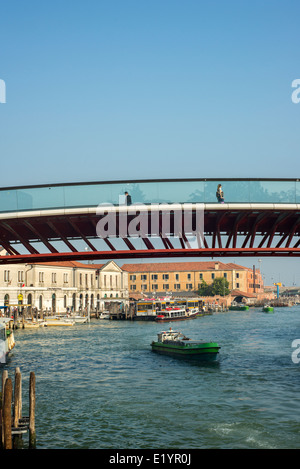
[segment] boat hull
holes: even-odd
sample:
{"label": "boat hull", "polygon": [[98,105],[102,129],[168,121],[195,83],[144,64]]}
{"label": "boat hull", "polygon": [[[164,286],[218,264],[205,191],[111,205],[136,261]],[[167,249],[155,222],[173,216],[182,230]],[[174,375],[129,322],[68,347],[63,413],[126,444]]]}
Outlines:
{"label": "boat hull", "polygon": [[54,320],[47,320],[45,321],[45,325],[46,327],[50,327],[55,326],[53,327],[59,326],[57,327],[66,326],[71,326],[75,325],[75,321],[69,321],[59,320],[52,319]]}
{"label": "boat hull", "polygon": [[0,364],[5,363],[8,356],[15,346],[15,341],[13,332],[8,329],[2,328],[1,332],[0,351]]}
{"label": "boat hull", "polygon": [[229,310],[234,311],[245,311],[249,310],[249,306],[243,305],[245,306],[231,306],[230,305]]}
{"label": "boat hull", "polygon": [[273,313],[274,312],[274,308],[272,307],[265,307],[264,306],[263,311],[269,313]]}
{"label": "boat hull", "polygon": [[152,342],[152,351],[173,356],[191,359],[202,360],[215,360],[218,354],[220,347],[217,343],[213,342],[206,342],[198,344],[185,344],[185,345],[156,342]]}
{"label": "boat hull", "polygon": [[170,317],[167,316],[163,317],[156,317],[155,320],[157,322],[163,323],[177,321],[192,319],[196,318],[198,314],[199,313],[192,313],[194,314],[180,316]]}

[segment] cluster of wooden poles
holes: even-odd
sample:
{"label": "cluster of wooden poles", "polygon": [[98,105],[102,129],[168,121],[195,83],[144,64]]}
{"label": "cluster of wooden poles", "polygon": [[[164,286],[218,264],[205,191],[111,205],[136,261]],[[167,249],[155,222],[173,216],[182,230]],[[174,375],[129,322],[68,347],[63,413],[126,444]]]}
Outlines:
{"label": "cluster of wooden poles", "polygon": [[22,435],[29,431],[29,441],[28,445],[29,449],[34,449],[36,445],[35,418],[35,376],[34,372],[30,372],[29,387],[29,417],[22,417],[22,376],[19,368],[15,368],[14,387],[14,393],[13,390],[13,386],[12,379],[8,377],[8,374],[7,370],[3,370],[2,377],[2,392],[0,402],[0,428],[1,440],[0,444],[2,449],[17,449],[23,446]]}

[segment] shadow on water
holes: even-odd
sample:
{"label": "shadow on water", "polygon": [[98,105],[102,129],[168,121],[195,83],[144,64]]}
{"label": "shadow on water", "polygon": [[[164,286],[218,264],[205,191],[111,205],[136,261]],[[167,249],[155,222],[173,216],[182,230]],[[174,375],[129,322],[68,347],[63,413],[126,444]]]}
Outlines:
{"label": "shadow on water", "polygon": [[160,366],[164,366],[172,364],[172,366],[176,366],[177,364],[186,368],[187,366],[201,368],[206,369],[204,368],[211,369],[219,369],[220,365],[219,357],[214,358],[208,357],[203,357],[199,358],[179,356],[173,357],[175,356],[160,353],[156,351],[150,351],[157,358],[157,362]]}

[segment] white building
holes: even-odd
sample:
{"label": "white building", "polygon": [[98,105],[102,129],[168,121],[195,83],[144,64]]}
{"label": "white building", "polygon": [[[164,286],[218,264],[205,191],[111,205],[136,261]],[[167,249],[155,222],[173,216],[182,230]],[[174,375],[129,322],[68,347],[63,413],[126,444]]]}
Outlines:
{"label": "white building", "polygon": [[65,312],[69,310],[78,311],[82,310],[101,311],[108,308],[111,302],[119,302],[128,305],[128,273],[124,271],[114,262],[110,261],[105,264],[86,264],[74,261],[5,265],[0,266],[0,306],[18,306],[25,307],[29,310],[33,307],[43,311]]}

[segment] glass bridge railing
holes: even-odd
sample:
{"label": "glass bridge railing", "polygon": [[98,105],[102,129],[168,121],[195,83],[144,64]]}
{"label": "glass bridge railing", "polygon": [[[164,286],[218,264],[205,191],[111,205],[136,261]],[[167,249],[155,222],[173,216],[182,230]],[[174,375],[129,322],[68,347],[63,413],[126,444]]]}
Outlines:
{"label": "glass bridge railing", "polygon": [[124,192],[128,191],[132,198],[132,203],[141,203],[145,204],[158,203],[217,203],[216,192],[218,184],[222,184],[225,199],[225,203],[293,203],[300,203],[300,181],[296,179],[225,179],[221,180],[213,179],[167,180],[127,181],[57,184],[52,185],[16,187],[0,189],[0,212],[53,209],[57,208],[92,207],[104,203],[118,205],[124,202]]}

